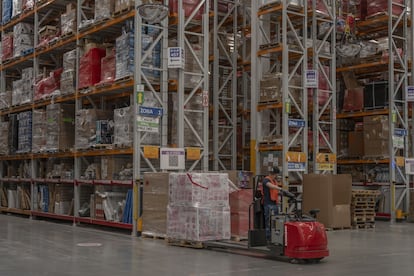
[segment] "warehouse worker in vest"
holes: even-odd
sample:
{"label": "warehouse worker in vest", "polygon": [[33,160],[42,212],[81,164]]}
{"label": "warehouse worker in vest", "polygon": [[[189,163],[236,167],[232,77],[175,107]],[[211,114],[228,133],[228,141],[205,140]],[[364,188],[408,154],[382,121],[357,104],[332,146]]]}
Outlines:
{"label": "warehouse worker in vest", "polygon": [[273,210],[273,214],[278,214],[279,208],[279,191],[283,191],[281,187],[282,183],[277,182],[277,178],[280,172],[279,167],[274,167],[269,170],[269,175],[265,177],[263,181],[262,181],[264,197],[264,208],[265,218],[266,240],[270,241],[271,237],[270,228],[270,216]]}

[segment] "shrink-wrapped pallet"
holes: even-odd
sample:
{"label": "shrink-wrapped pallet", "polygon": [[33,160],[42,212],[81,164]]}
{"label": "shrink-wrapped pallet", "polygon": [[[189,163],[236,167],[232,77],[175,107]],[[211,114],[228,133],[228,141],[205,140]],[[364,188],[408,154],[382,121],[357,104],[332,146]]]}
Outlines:
{"label": "shrink-wrapped pallet", "polygon": [[8,155],[9,153],[9,143],[8,139],[9,127],[9,122],[0,122],[0,155]]}
{"label": "shrink-wrapped pallet", "polygon": [[7,33],[9,34],[4,34],[2,37],[2,61],[7,60],[13,57],[13,33]]}
{"label": "shrink-wrapped pallet", "polygon": [[79,69],[79,82],[78,89],[87,88],[94,85],[100,81],[101,75],[101,60],[106,54],[105,49],[95,48],[91,48],[85,55],[80,58]]}
{"label": "shrink-wrapped pallet", "polygon": [[94,17],[95,21],[98,21],[107,19],[111,18],[112,14],[112,13],[114,10],[114,0],[100,0],[95,6],[95,12]]}
{"label": "shrink-wrapped pallet", "polygon": [[46,107],[47,127],[47,138],[46,147],[47,151],[55,152],[60,151],[65,151],[73,149],[75,138],[75,104],[51,104]]}
{"label": "shrink-wrapped pallet", "polygon": [[132,146],[133,134],[133,127],[132,123],[133,119],[133,111],[132,113],[133,107],[128,107],[120,108],[114,110],[114,144],[117,146],[124,146],[128,147]]}
{"label": "shrink-wrapped pallet", "polygon": [[32,148],[32,111],[25,111],[27,112],[22,112],[17,115],[18,123],[18,143],[17,152],[20,153],[26,153],[31,152]]}
{"label": "shrink-wrapped pallet", "polygon": [[76,149],[87,149],[93,147],[96,143],[96,120],[103,120],[108,119],[113,116],[110,112],[102,110],[92,109],[81,109],[76,112],[76,130],[75,141]]}
{"label": "shrink-wrapped pallet", "polygon": [[33,111],[33,135],[32,139],[33,143],[32,148],[32,152],[37,153],[46,151],[47,126],[46,115],[46,111],[42,109],[37,109]]}

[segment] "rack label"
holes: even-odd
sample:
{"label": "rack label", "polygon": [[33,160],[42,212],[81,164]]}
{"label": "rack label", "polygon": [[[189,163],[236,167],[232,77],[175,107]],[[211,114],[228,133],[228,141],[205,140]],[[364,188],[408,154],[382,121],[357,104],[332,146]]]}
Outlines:
{"label": "rack label", "polygon": [[180,47],[169,47],[168,50],[168,68],[179,68],[184,69],[185,62],[185,58],[184,49]]}
{"label": "rack label", "polygon": [[161,148],[160,153],[160,166],[161,170],[184,170],[185,168],[185,150],[182,148]]}
{"label": "rack label", "polygon": [[405,161],[405,173],[409,175],[414,175],[414,159],[412,158],[406,158]]}
{"label": "rack label", "polygon": [[304,120],[296,119],[289,119],[288,121],[288,125],[289,127],[293,127],[300,128],[305,127],[305,122]]}
{"label": "rack label", "polygon": [[161,108],[153,107],[149,107],[139,106],[138,114],[141,116],[152,117],[159,117],[163,115],[163,109]]}
{"label": "rack label", "polygon": [[306,169],[306,163],[302,162],[288,162],[288,171],[305,171]]}
{"label": "rack label", "polygon": [[150,117],[137,115],[137,127],[138,131],[149,132],[158,133],[159,131],[159,117]]}
{"label": "rack label", "polygon": [[317,70],[312,69],[308,69],[307,71],[306,69],[306,73],[305,86],[308,88],[318,88],[318,74]]}
{"label": "rack label", "polygon": [[406,100],[409,102],[414,102],[414,86],[407,86],[406,91]]}

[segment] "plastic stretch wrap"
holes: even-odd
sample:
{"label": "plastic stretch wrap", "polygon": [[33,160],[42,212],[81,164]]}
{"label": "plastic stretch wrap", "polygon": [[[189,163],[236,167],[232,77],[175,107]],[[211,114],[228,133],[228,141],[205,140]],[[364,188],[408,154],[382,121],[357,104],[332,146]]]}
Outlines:
{"label": "plastic stretch wrap", "polygon": [[114,0],[101,0],[98,2],[100,3],[95,5],[95,15],[94,17],[95,21],[111,18],[113,10],[114,10]]}
{"label": "plastic stretch wrap", "polygon": [[0,155],[8,155],[9,153],[8,132],[9,134],[9,122],[0,122]]}
{"label": "plastic stretch wrap", "polygon": [[101,83],[110,83],[114,81],[115,77],[116,58],[115,57],[114,50],[110,55],[103,57],[101,61]]}
{"label": "plastic stretch wrap", "polygon": [[60,81],[60,86],[61,94],[63,95],[67,94],[71,94],[75,92],[76,70],[76,48],[75,50],[69,51],[63,54],[63,70]]}
{"label": "plastic stretch wrap", "polygon": [[[183,7],[185,16],[188,17],[194,12],[200,1],[198,0],[183,0]],[[178,0],[169,0],[169,3],[170,13],[173,13],[178,14]],[[197,20],[201,20],[205,9],[203,5],[199,10],[197,10],[193,18],[193,19]]]}
{"label": "plastic stretch wrap", "polygon": [[26,153],[31,152],[32,148],[32,111],[25,111],[27,112],[22,112],[17,115],[18,123],[18,143],[17,152],[20,153]]}
{"label": "plastic stretch wrap", "polygon": [[12,16],[12,0],[3,0],[2,3],[2,23],[4,24],[10,21],[10,20]]}
{"label": "plastic stretch wrap", "polygon": [[116,69],[115,73],[116,75],[116,79],[120,79],[125,77],[132,76],[134,71],[134,34],[131,32],[125,33],[116,39]]}
{"label": "plastic stretch wrap", "polygon": [[21,14],[22,10],[22,0],[13,0],[12,3],[12,18],[20,14]]}
{"label": "plastic stretch wrap", "polygon": [[89,87],[94,85],[100,81],[101,73],[101,60],[106,54],[105,50],[98,48],[91,48],[85,55],[81,57],[80,61],[79,70],[79,87],[80,89]]}
{"label": "plastic stretch wrap", "polygon": [[51,74],[47,77],[42,79],[38,82],[35,84],[34,101],[47,98],[53,94],[59,95],[60,93],[60,81],[62,72],[61,68],[49,73]]}
{"label": "plastic stretch wrap", "polygon": [[2,109],[9,108],[11,106],[12,102],[12,92],[10,91],[6,91],[4,92],[0,92],[0,110]]}
{"label": "plastic stretch wrap", "polygon": [[171,173],[169,179],[169,204],[172,205],[197,206],[228,206],[229,202],[228,177],[228,173]]}
{"label": "plastic stretch wrap", "polygon": [[62,35],[71,34],[71,33],[75,33],[76,29],[76,9],[75,9],[68,11],[61,15],[61,31]]}
{"label": "plastic stretch wrap", "polygon": [[2,36],[2,59],[3,61],[9,59],[13,57],[13,37],[14,37],[12,33],[10,33]]}
{"label": "plastic stretch wrap", "polygon": [[14,35],[13,39],[14,55],[15,57],[23,55],[27,51],[33,49],[34,45],[34,33],[33,24],[25,23],[17,23],[13,28],[13,35]]}
{"label": "plastic stretch wrap", "polygon": [[64,151],[71,150],[73,147],[75,139],[75,106],[72,104],[51,104],[46,107],[47,127],[47,136],[46,149],[49,151]]}
{"label": "plastic stretch wrap", "polygon": [[134,6],[134,0],[115,0],[115,12],[120,12],[128,9]]}
{"label": "plastic stretch wrap", "polygon": [[41,109],[37,109],[33,111],[33,127],[32,148],[32,152],[36,153],[40,152],[44,152],[46,149],[47,128],[46,115],[46,111],[45,111]]}
{"label": "plastic stretch wrap", "polygon": [[[388,0],[374,0],[370,1],[367,1],[367,16],[374,16],[378,14],[384,13],[390,14],[390,12],[388,6]],[[403,9],[403,7],[395,4],[399,4],[401,5],[405,2],[402,0],[393,0],[392,11],[392,15],[398,16],[402,13]]]}
{"label": "plastic stretch wrap", "polygon": [[114,144],[118,146],[125,146],[129,147],[132,145],[133,135],[133,124],[132,126],[133,118],[133,107],[123,107],[125,108],[115,109],[114,112]]}
{"label": "plastic stretch wrap", "polygon": [[103,120],[108,119],[112,116],[111,112],[106,111],[102,110],[90,109],[81,109],[76,112],[76,130],[75,141],[76,149],[86,149],[90,148],[96,144],[96,120]]}

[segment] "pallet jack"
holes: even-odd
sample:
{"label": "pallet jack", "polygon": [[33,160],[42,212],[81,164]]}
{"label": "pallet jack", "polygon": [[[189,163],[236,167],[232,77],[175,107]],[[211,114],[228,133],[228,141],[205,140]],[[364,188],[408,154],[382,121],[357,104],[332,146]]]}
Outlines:
{"label": "pallet jack", "polygon": [[264,210],[262,202],[263,196],[260,187],[264,176],[256,176],[253,193],[253,200],[249,208],[249,229],[247,241],[211,241],[204,244],[205,248],[233,253],[272,258],[279,260],[288,261],[292,263],[316,263],[325,257],[329,256],[329,251],[327,247],[327,238],[325,228],[323,224],[317,222],[316,217],[319,210],[310,210],[309,215],[303,214],[299,205],[302,201],[289,191],[281,190],[280,195],[288,198],[288,202],[293,207],[293,211],[288,213],[283,211],[279,214],[271,214],[270,218],[271,238],[270,242],[266,240],[265,229]]}

